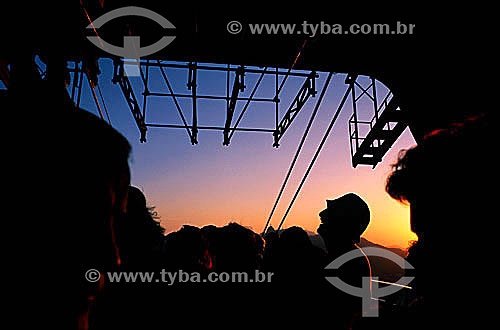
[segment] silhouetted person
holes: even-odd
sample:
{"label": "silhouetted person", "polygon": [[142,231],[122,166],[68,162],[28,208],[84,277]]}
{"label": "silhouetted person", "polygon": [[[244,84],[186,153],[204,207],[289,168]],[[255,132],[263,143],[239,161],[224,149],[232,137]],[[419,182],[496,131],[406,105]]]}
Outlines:
{"label": "silhouetted person", "polygon": [[[46,130],[57,129],[60,135],[57,140],[48,141],[46,152],[43,158],[38,158],[40,165],[33,171],[41,177],[50,181],[50,185],[46,185],[43,193],[36,193],[36,183],[30,191],[38,202],[45,201],[39,209],[36,218],[42,226],[33,229],[44,241],[36,245],[39,253],[44,255],[43,266],[55,273],[56,283],[51,284],[51,280],[46,280],[42,287],[51,288],[52,292],[47,293],[42,297],[53,297],[52,301],[64,304],[53,310],[71,309],[73,325],[65,328],[87,327],[93,323],[94,307],[106,293],[107,284],[103,275],[98,282],[87,281],[84,276],[89,269],[98,270],[101,274],[118,269],[120,262],[120,253],[116,241],[115,221],[125,208],[127,191],[130,181],[128,159],[131,148],[127,140],[107,123],[86,111],[66,105],[58,120],[64,120],[64,126],[55,128],[45,127]],[[41,111],[50,111],[49,105],[40,99]],[[53,107],[61,106],[54,102]]]}
{"label": "silhouetted person", "polygon": [[[163,247],[164,241],[164,230],[154,218],[153,208],[147,206],[146,197],[137,187],[128,186],[127,201],[124,212],[116,219],[116,239],[120,254],[121,263],[119,268],[119,272],[130,272],[155,273],[158,277],[164,265]],[[108,294],[107,300],[97,305],[101,307],[98,323],[99,327],[105,329],[117,329],[130,327],[131,322],[139,320],[142,327],[154,327],[163,322],[159,316],[162,310],[168,307],[161,303],[165,300],[166,293],[158,283],[153,283],[137,281],[131,283],[123,282],[109,283],[107,290]],[[147,319],[147,325],[143,323]]]}
{"label": "silhouetted person", "polygon": [[162,260],[162,252],[164,241],[164,230],[159,223],[154,218],[153,210],[147,206],[146,198],[142,192],[136,187],[130,186],[128,189],[126,212],[117,220],[117,242],[120,250],[122,265],[126,267],[144,270],[159,267]]}
{"label": "silhouetted person", "polygon": [[202,234],[200,228],[189,225],[184,225],[179,231],[170,233],[165,238],[164,251],[166,267],[169,271],[182,270],[188,272],[198,272],[203,273],[212,266],[211,258],[208,255],[208,242]]}
{"label": "silhouetted person", "polygon": [[269,270],[273,269],[273,268],[276,263],[276,251],[275,247],[278,242],[279,237],[277,231],[270,225],[267,230],[263,235],[263,239],[265,240],[265,245],[263,257],[264,262],[263,266],[265,270]]}
{"label": "silhouetted person", "polygon": [[283,315],[279,322],[281,327],[294,327],[299,321],[301,315],[314,315],[314,319],[318,320],[318,313],[321,314],[322,298],[317,294],[323,291],[322,282],[324,278],[322,272],[325,261],[321,250],[313,245],[307,232],[300,227],[294,226],[281,231],[279,234],[270,227],[266,234],[266,244],[264,262],[264,271],[273,273],[272,281],[263,296],[262,304],[279,315]]}
{"label": "silhouetted person", "polygon": [[207,225],[201,228],[201,234],[207,245],[207,249],[204,252],[204,263],[208,271],[215,271],[217,267],[215,242],[216,242],[218,238],[220,233],[219,228],[214,225]]}
{"label": "silhouetted person", "polygon": [[268,249],[267,255],[270,259],[268,263],[271,270],[276,271],[275,278],[276,281],[283,281],[288,285],[295,281],[297,286],[311,286],[313,278],[322,267],[324,262],[322,252],[317,247],[313,246],[309,236],[305,230],[297,226],[293,226],[284,230],[280,233],[279,237]]}
{"label": "silhouetted person", "polygon": [[249,229],[236,223],[231,222],[218,230],[219,232],[216,240],[209,243],[216,249],[215,258],[218,272],[227,271],[245,271],[250,273],[257,269],[261,269],[264,246],[264,242],[261,236]]}
{"label": "silhouetted person", "polygon": [[[470,240],[482,237],[486,229],[474,221],[481,221],[488,218],[494,204],[492,195],[485,191],[484,186],[491,178],[489,171],[483,167],[486,163],[484,157],[492,149],[489,149],[493,140],[491,124],[492,118],[486,114],[452,125],[448,128],[435,131],[427,135],[422,143],[401,153],[398,162],[393,165],[393,171],[387,179],[386,190],[390,196],[403,203],[410,205],[410,216],[411,230],[417,234],[419,241],[410,248],[408,259],[418,267],[420,290],[423,295],[425,291],[423,280],[427,271],[436,271],[427,268],[436,266],[430,263],[434,257],[440,256],[430,251],[438,241],[446,237],[461,238]],[[428,245],[430,254],[424,257],[424,247]],[[453,255],[449,255],[439,262],[446,263]],[[481,244],[486,244],[485,240],[481,240]]]}
{"label": "silhouetted person", "polygon": [[410,216],[411,230],[418,235],[418,242],[409,249],[408,261],[415,267],[412,293],[414,298],[408,307],[414,321],[420,321],[421,327],[437,323],[424,322],[432,319],[446,321],[439,316],[449,312],[464,318],[480,314],[487,315],[488,301],[482,293],[487,292],[489,283],[487,271],[481,271],[489,260],[498,259],[489,255],[498,249],[493,245],[496,240],[489,237],[492,229],[489,221],[494,218],[493,211],[497,203],[492,171],[490,171],[491,157],[496,143],[495,130],[492,126],[493,120],[489,114],[485,113],[428,134],[420,144],[408,150],[402,152],[387,181],[386,190],[390,196],[410,206]]}
{"label": "silhouetted person", "polygon": [[[7,176],[16,180],[16,186],[22,191],[9,191],[10,196],[19,196],[32,209],[26,212],[31,215],[23,221],[18,221],[27,228],[15,232],[22,233],[24,241],[29,241],[27,252],[21,259],[32,269],[29,281],[23,281],[23,288],[30,283],[34,284],[30,294],[37,303],[36,308],[22,307],[33,312],[47,308],[47,312],[40,315],[31,314],[30,318],[37,320],[40,326],[69,329],[88,328],[92,318],[92,306],[106,290],[106,284],[102,280],[94,283],[85,280],[85,272],[91,268],[103,272],[117,268],[120,260],[116,242],[114,222],[126,202],[126,193],[130,178],[128,163],[131,146],[121,134],[105,122],[88,112],[74,106],[64,85],[65,59],[62,54],[47,56],[47,78],[42,80],[34,62],[34,52],[29,52],[10,57],[10,76],[8,97],[1,101],[2,113],[23,117],[23,133],[15,132],[6,133],[17,143],[15,153],[9,155],[7,163],[14,164],[18,173],[5,170]],[[57,314],[55,320],[45,321],[45,317],[52,317]],[[5,118],[5,122],[11,122],[10,118]]]}
{"label": "silhouetted person", "polygon": [[[356,250],[361,236],[366,229],[370,221],[370,211],[368,205],[357,195],[353,193],[349,193],[333,200],[327,200],[327,208],[319,213],[321,224],[317,231],[323,239],[327,248],[328,258],[328,263],[351,251]],[[327,291],[331,300],[332,309],[339,317],[339,321],[348,327],[354,316],[361,314],[361,298],[349,295],[330,285],[326,285]],[[357,258],[343,264],[338,270],[336,276],[346,283],[356,287],[362,287],[362,278],[370,276],[370,270],[368,262],[363,258]]]}

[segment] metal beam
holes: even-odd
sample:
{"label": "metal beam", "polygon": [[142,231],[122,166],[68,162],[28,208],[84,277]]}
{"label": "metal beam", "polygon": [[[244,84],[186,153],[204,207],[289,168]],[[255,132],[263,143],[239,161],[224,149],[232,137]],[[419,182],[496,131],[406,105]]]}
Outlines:
{"label": "metal beam", "polygon": [[[259,86],[263,78],[266,73],[267,67],[266,67],[263,72],[262,72],[251,93],[236,122],[234,127],[237,128],[251,101],[259,100],[257,99],[253,99],[253,97]],[[229,136],[230,140],[234,134],[236,130],[232,130]],[[242,99],[243,98],[239,98],[238,100]]]}
{"label": "metal beam", "polygon": [[75,98],[76,88],[78,83],[79,71],[80,73],[79,66],[79,62],[75,61],[74,62],[75,68],[73,72],[72,86],[71,99],[76,105]]}
{"label": "metal beam", "polygon": [[[270,133],[274,132],[274,129],[256,128],[242,128],[232,127],[228,129],[231,131],[253,132]],[[192,128],[193,126],[176,125],[172,124],[162,124],[148,123],[144,126],[151,127],[156,127],[161,128],[159,127],[170,128]],[[200,130],[217,130],[222,131],[227,129],[224,127],[210,126],[198,126],[197,128]]]}
{"label": "metal beam", "polygon": [[[79,105],[80,107],[81,94],[82,90],[83,78],[83,71],[77,63],[76,61],[75,64],[75,68],[73,84],[76,84],[76,96],[73,92],[72,97],[72,99],[78,109]],[[73,98],[76,97],[76,100]]]}
{"label": "metal beam", "polygon": [[191,141],[192,145],[198,144],[197,135],[198,135],[197,108],[197,63],[191,63],[188,65],[189,71],[188,81],[187,85],[188,89],[192,91],[192,120]]}
{"label": "metal beam", "polygon": [[225,127],[223,135],[224,135],[223,145],[226,146],[230,144],[230,131],[229,129],[231,125],[239,93],[243,91],[246,87],[244,83],[245,70],[243,66],[240,66],[236,72],[235,80],[234,81],[231,96],[227,110],[226,118]]}
{"label": "metal beam", "polygon": [[[174,94],[173,89],[163,68],[164,67],[160,67],[160,71],[163,78],[170,92],[170,96],[172,96],[172,98],[177,109],[180,117],[183,123],[187,130],[188,135],[190,139],[190,141],[192,141],[192,137],[191,132],[189,128],[187,128],[187,122],[185,118],[182,110],[176,98],[176,94]],[[151,95],[150,91],[149,93],[148,91],[147,95]]]}
{"label": "metal beam", "polygon": [[[197,70],[202,70],[224,72],[235,72],[239,70],[239,67],[228,67],[216,66],[200,65],[196,65]],[[159,61],[149,63],[149,67],[162,67],[166,68],[189,69],[191,64],[167,63]],[[299,72],[292,72],[288,71],[278,71],[278,75],[283,76],[300,77],[307,78],[311,73]],[[266,71],[265,69],[254,69],[246,67],[245,69],[245,73],[250,74],[260,74]],[[133,64],[137,65],[137,61],[123,60],[121,62],[124,64]],[[141,61],[140,64],[142,65],[146,65],[147,61]],[[270,73],[268,70],[266,73]]]}
{"label": "metal beam", "polygon": [[[192,94],[167,93],[153,92],[148,92],[147,95],[150,96],[154,96],[161,97],[165,96],[167,97],[172,96],[170,97],[188,98],[192,98]],[[212,95],[196,95],[197,99],[223,100],[225,100],[229,101],[233,98],[231,97]],[[238,98],[234,98],[238,101],[245,101],[266,102],[275,102],[275,100],[274,99],[266,98],[256,98],[236,97]]]}
{"label": "metal beam", "polygon": [[274,134],[274,147],[279,147],[279,141],[305,104],[310,96],[315,96],[317,92],[315,88],[315,80],[318,76],[315,71],[311,72],[294,99],[278,126]]}
{"label": "metal beam", "polygon": [[118,84],[120,87],[131,112],[139,129],[141,135],[140,138],[140,142],[146,142],[146,133],[147,129],[142,112],[138,103],[131,84],[128,78],[123,71],[123,65],[120,65],[119,68],[115,68],[114,73],[113,82]]}

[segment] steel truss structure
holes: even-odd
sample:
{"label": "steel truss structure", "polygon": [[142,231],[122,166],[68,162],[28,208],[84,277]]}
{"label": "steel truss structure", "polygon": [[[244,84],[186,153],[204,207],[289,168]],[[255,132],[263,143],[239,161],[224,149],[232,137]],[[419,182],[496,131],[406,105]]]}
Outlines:
{"label": "steel truss structure", "polygon": [[[107,108],[99,85],[97,79],[97,75],[92,72],[94,71],[85,66],[82,61],[75,60],[77,61],[73,61],[73,67],[67,68],[68,72],[73,73],[73,77],[69,83],[71,92],[70,95],[71,99],[76,106],[79,107],[81,98],[84,76],[86,77],[91,90],[93,99],[100,116],[104,121],[103,107],[107,118],[108,123],[111,124],[111,122]],[[100,102],[97,95],[99,95],[101,101]]]}
{"label": "steel truss structure", "polygon": [[[148,127],[180,128],[186,130],[191,143],[194,145],[198,143],[198,131],[203,130],[219,130],[223,132],[223,145],[228,146],[232,137],[236,131],[272,133],[274,137],[273,147],[278,147],[281,139],[309,98],[316,95],[316,80],[319,76],[314,70],[309,73],[279,70],[278,68],[265,68],[261,69],[249,68],[242,65],[238,66],[229,65],[225,67],[191,62],[184,63],[160,61],[142,60],[138,63],[124,60],[115,60],[114,67],[113,82],[119,85],[141,134],[141,142],[145,142]],[[253,102],[266,102],[274,104],[275,116],[275,129],[263,128],[246,128],[238,127],[249,106]],[[183,125],[165,123],[147,123],[147,101],[149,97],[167,97],[172,99]],[[226,101],[226,117],[224,126],[203,126],[198,123],[198,106],[196,102],[201,99],[217,100]],[[226,72],[226,95],[201,95],[197,94],[198,84],[197,77],[200,70]],[[279,95],[286,81],[289,76],[304,78],[304,83],[280,120],[280,102]],[[166,68],[184,69],[188,71],[187,88],[191,93],[175,93],[166,73]],[[125,65],[138,65],[143,89],[142,93],[143,99],[141,108],[130,82],[124,71]],[[265,75],[271,75],[275,77],[275,95],[271,98],[258,98],[254,96]],[[149,87],[150,71],[154,69],[159,70],[167,88],[167,91],[151,91]],[[245,78],[247,74],[258,74],[259,78],[253,87],[249,97],[242,97],[241,93],[246,89]],[[189,125],[184,111],[178,102],[181,97],[191,99],[192,107],[191,123]],[[246,101],[238,117],[235,121],[234,116],[238,101]],[[231,87],[230,83],[232,74],[234,78]],[[283,77],[280,84],[280,76]]]}
{"label": "steel truss structure", "polygon": [[[141,142],[146,142],[148,127],[176,128],[185,129],[192,145],[198,144],[198,131],[203,130],[217,130],[223,132],[223,145],[227,147],[236,131],[272,133],[274,138],[273,147],[279,147],[280,141],[310,97],[316,97],[316,79],[320,76],[314,71],[307,72],[285,71],[275,68],[267,68],[260,69],[229,65],[225,67],[191,62],[182,63],[161,61],[141,60],[139,64],[140,79],[142,83],[142,107],[131,84],[124,72],[124,65],[138,65],[137,62],[115,59],[112,83],[118,84],[139,130]],[[349,135],[352,166],[365,165],[376,166],[408,125],[407,112],[400,109],[398,100],[389,90],[379,103],[377,92],[377,80],[373,77],[369,77],[369,86],[363,86],[358,80],[358,74],[349,74],[345,80],[352,102],[352,114],[349,120]],[[87,78],[100,117],[105,120],[102,107],[110,123],[109,115],[99,86],[92,73],[81,61],[74,61],[74,66],[67,69],[74,74],[69,88],[72,100],[79,107],[84,76]],[[164,97],[172,99],[183,125],[165,123],[147,123],[147,102],[149,97]],[[239,125],[251,102],[264,102],[274,104],[275,116],[274,129],[266,128],[244,128]],[[220,100],[226,102],[226,117],[224,126],[203,126],[198,123],[198,99]],[[226,95],[199,95],[197,77],[200,70],[224,72],[226,76]],[[279,96],[289,76],[303,78],[304,82],[280,119],[280,101]],[[167,68],[183,69],[187,71],[187,88],[190,93],[175,93],[166,73]],[[266,74],[275,77],[275,91],[273,98],[259,98],[254,96]],[[361,98],[368,98],[372,104],[373,118],[368,121],[358,120],[358,104]],[[150,70],[158,69],[166,87],[167,91],[151,91],[149,87]],[[244,97],[240,94],[247,88],[245,78],[249,74],[255,74],[259,76],[248,97]],[[190,99],[192,104],[190,125],[179,102],[181,98]],[[245,102],[238,117],[234,120],[238,100]]]}
{"label": "steel truss structure", "polygon": [[[367,86],[363,86],[357,81],[358,75],[350,75],[346,78],[345,83],[350,85],[353,113],[349,120],[349,131],[352,166],[356,168],[359,165],[370,165],[374,168],[381,161],[383,157],[408,125],[408,117],[407,112],[400,109],[399,104],[399,100],[389,91],[379,104],[377,94],[377,82],[374,77],[370,77],[371,83]],[[358,119],[358,102],[363,97],[368,97],[373,104],[373,118],[369,121],[363,121]]]}

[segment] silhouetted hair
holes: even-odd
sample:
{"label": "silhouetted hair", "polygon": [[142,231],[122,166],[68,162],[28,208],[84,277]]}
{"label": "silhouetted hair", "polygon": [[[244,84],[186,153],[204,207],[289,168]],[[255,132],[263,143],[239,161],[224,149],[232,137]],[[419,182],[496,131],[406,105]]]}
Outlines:
{"label": "silhouetted hair", "polygon": [[165,242],[164,251],[166,260],[167,268],[173,270],[195,271],[200,272],[211,267],[211,259],[208,253],[208,243],[202,234],[200,228],[189,225],[184,225],[179,231],[170,233],[165,238]]}
{"label": "silhouetted hair", "polygon": [[407,203],[415,198],[413,189],[414,183],[412,182],[415,178],[417,174],[413,168],[414,160],[419,157],[420,149],[414,146],[413,148],[400,151],[397,163],[392,165],[392,172],[387,179],[385,191],[393,198],[402,203]]}
{"label": "silhouetted hair", "polygon": [[165,230],[156,219],[159,219],[158,213],[154,211],[155,207],[147,205],[146,198],[142,191],[138,188],[133,186],[128,187],[127,206],[127,214],[132,216],[136,216],[143,217],[145,225],[149,226],[151,230],[159,234],[164,235]]}
{"label": "silhouetted hair", "polygon": [[293,226],[286,229],[280,234],[280,244],[284,248],[300,249],[304,249],[312,247],[311,241],[306,231],[298,226]]}
{"label": "silhouetted hair", "polygon": [[[491,129],[487,113],[466,119],[464,122],[451,124],[449,128],[436,130],[426,135],[423,142],[419,145],[400,152],[397,162],[392,165],[392,171],[386,182],[386,192],[395,199],[403,203],[411,202],[416,199],[418,193],[425,193],[425,189],[443,189],[443,195],[447,186],[444,180],[455,180],[461,174],[459,168],[464,170],[476,168],[480,163],[475,157],[477,155],[481,156],[481,149],[487,151],[486,145],[491,142],[489,136]],[[432,183],[442,186],[431,188]]]}
{"label": "silhouetted hair", "polygon": [[216,261],[218,270],[231,271],[253,270],[259,268],[263,252],[264,244],[262,237],[251,230],[234,222],[233,221],[221,228],[216,242],[213,242],[216,249]]}
{"label": "silhouetted hair", "polygon": [[146,199],[144,195],[138,188],[130,186],[128,189],[128,194],[126,210],[126,214],[121,215],[116,223],[117,233],[117,240],[120,251],[121,258],[125,265],[133,267],[142,266],[150,267],[159,264],[164,241],[164,229],[159,222],[155,220],[150,210],[147,206]]}

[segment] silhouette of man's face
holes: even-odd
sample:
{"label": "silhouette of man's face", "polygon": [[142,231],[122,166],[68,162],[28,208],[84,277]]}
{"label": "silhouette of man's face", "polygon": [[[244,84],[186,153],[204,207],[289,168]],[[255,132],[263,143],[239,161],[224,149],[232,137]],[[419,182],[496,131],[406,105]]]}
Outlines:
{"label": "silhouette of man's face", "polygon": [[319,213],[319,218],[320,216],[321,223],[317,230],[318,234],[324,238],[326,237],[328,232],[326,224],[327,219],[328,215],[328,210],[326,209]]}
{"label": "silhouette of man's face", "polygon": [[338,244],[342,242],[349,241],[350,235],[343,224],[344,219],[338,216],[331,210],[326,209],[319,213],[320,220],[321,218],[321,223],[317,230],[317,231],[328,245]]}
{"label": "silhouette of man's face", "polygon": [[317,230],[318,233],[328,245],[341,245],[350,244],[353,242],[358,242],[360,237],[356,219],[336,214],[330,210],[326,209],[319,213],[321,223]]}
{"label": "silhouette of man's face", "polygon": [[321,220],[321,224],[317,230],[327,245],[334,249],[338,248],[345,247],[359,241],[361,235],[368,225],[370,217],[368,205],[358,196],[352,193],[350,193],[334,200],[327,200],[327,208],[320,212],[319,216]]}

